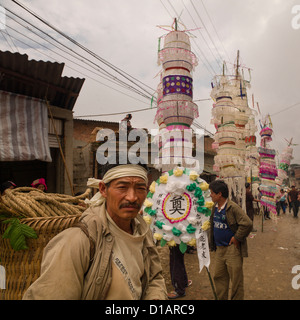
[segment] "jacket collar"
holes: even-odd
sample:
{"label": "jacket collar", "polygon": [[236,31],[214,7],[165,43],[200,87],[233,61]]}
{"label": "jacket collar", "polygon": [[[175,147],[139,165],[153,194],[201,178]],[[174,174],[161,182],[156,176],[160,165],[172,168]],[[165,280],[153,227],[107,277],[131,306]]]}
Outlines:
{"label": "jacket collar", "polygon": [[[234,202],[231,200],[230,201],[227,197],[227,202],[225,202],[224,207],[226,203],[227,204],[226,211],[231,207]],[[217,207],[217,203],[215,203],[212,209],[212,213],[214,213],[215,208],[219,208]],[[223,206],[222,207],[223,209]]]}
{"label": "jacket collar", "polygon": [[228,200],[227,198],[223,205],[219,208],[218,203],[216,203],[215,207],[217,208],[219,212],[224,209],[228,202]]}

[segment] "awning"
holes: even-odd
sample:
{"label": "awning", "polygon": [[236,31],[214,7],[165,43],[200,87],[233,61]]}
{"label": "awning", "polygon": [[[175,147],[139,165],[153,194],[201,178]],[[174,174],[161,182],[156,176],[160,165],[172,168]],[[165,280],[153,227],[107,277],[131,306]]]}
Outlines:
{"label": "awning", "polygon": [[0,161],[20,161],[39,160],[48,162],[52,162],[48,140],[48,113],[46,104],[41,100],[34,98],[15,94],[3,91],[0,91]]}

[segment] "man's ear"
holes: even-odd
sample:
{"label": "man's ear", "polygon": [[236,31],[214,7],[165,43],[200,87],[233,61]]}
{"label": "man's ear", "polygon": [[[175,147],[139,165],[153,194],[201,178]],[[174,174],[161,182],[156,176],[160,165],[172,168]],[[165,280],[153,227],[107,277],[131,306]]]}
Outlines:
{"label": "man's ear", "polygon": [[102,196],[106,198],[107,196],[107,188],[104,182],[101,181],[99,184],[99,190]]}
{"label": "man's ear", "polygon": [[222,196],[222,192],[220,192],[218,193],[217,194],[219,200]]}

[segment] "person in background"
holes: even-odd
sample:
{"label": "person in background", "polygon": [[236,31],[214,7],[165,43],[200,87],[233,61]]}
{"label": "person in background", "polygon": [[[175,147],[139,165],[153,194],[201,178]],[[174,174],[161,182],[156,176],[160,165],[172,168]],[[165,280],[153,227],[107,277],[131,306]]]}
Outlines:
{"label": "person in background", "polygon": [[290,214],[292,211],[292,207],[289,197],[289,192],[292,190],[288,188],[286,191],[287,195],[287,206]]}
{"label": "person in background", "polygon": [[280,192],[276,192],[278,193],[275,193],[276,209],[277,216],[281,215],[280,214],[281,207],[280,200],[281,196]]}
{"label": "person in background", "polygon": [[[260,203],[261,202],[257,203],[259,211],[258,214],[264,214],[264,210],[263,205],[262,207]],[[258,192],[258,196],[257,197],[259,201],[261,200],[262,196],[262,194],[259,188],[257,188]]]}
{"label": "person in background", "polygon": [[187,288],[192,285],[192,280],[188,280],[188,278],[185,266],[184,258],[184,254],[180,250],[179,245],[177,245],[173,247],[169,247],[170,255],[169,254],[170,260],[170,271],[171,281],[173,286],[175,290],[168,293],[168,298],[171,299],[175,299],[186,296],[186,288]]}
{"label": "person in background", "polygon": [[[246,212],[253,224],[254,218],[254,212],[253,201],[258,202],[260,202],[260,200],[255,199],[252,194],[251,190],[251,186],[250,183],[246,183],[245,185],[246,189]],[[253,228],[252,231],[254,232],[258,231],[257,230]]]}
{"label": "person in background", "polygon": [[123,130],[127,130],[128,133],[132,128],[130,120],[132,119],[132,115],[131,114],[127,114],[126,117],[121,120],[121,127]]}
{"label": "person in background", "polygon": [[227,184],[222,180],[215,180],[209,184],[212,200],[215,204],[212,209],[210,220],[209,246],[211,251],[216,251],[215,258],[215,268],[213,278],[215,285],[218,300],[227,300],[229,295],[229,283],[231,280],[231,294],[230,299],[235,300],[244,300],[244,294],[243,258],[248,256],[247,242],[246,240],[252,229],[253,225],[251,220],[241,207],[234,202],[228,199],[229,192]]}
{"label": "person in background", "polygon": [[283,189],[281,189],[279,194],[278,196],[279,210],[277,212],[279,216],[280,210],[281,208],[282,210],[284,215],[286,212],[286,207],[287,205],[286,200],[287,196]]}
{"label": "person in background", "polygon": [[31,185],[34,188],[36,188],[42,191],[46,192],[47,190],[47,186],[44,178],[41,178],[34,180]]}
{"label": "person in background", "polygon": [[3,182],[0,187],[0,193],[1,195],[5,195],[5,190],[9,189],[13,189],[17,187],[15,183],[11,181],[5,181],[7,182]]}
{"label": "person in background", "polygon": [[298,192],[295,187],[294,184],[291,188],[291,190],[288,194],[289,201],[293,210],[294,218],[298,218],[298,213],[299,205],[297,197],[298,199]]}

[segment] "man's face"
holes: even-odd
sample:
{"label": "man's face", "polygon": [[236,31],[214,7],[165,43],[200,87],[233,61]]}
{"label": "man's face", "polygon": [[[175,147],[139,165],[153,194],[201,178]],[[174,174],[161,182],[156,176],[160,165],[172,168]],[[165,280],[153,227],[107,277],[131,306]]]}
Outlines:
{"label": "man's face", "polygon": [[110,182],[109,187],[106,186],[101,182],[99,186],[100,193],[106,198],[106,207],[108,212],[114,221],[117,223],[117,221],[130,221],[135,218],[139,211],[142,206],[147,194],[147,186],[145,180],[139,177],[123,177],[114,180]]}
{"label": "man's face", "polygon": [[217,203],[220,199],[222,197],[222,193],[220,191],[218,194],[214,193],[210,188],[210,193],[212,201],[215,203]]}
{"label": "man's face", "polygon": [[39,190],[43,191],[45,190],[45,186],[43,184],[39,184],[37,187],[37,189],[41,189]]}

